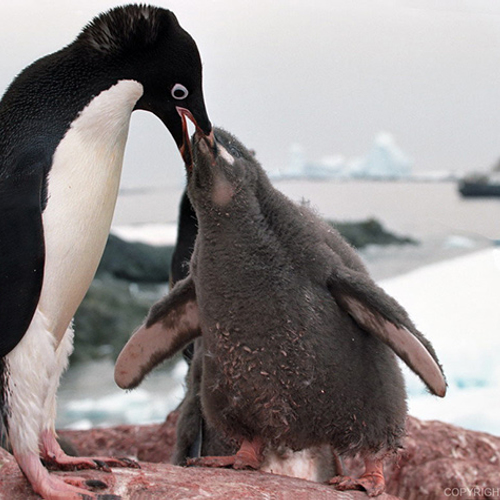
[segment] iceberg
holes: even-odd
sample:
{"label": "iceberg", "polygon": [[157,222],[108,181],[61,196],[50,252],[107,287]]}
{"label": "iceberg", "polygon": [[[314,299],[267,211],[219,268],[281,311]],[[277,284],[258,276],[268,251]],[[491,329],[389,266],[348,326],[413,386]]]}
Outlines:
{"label": "iceberg", "polygon": [[279,175],[274,175],[273,178],[304,178],[316,179],[355,178],[382,179],[396,179],[409,178],[412,173],[413,162],[400,148],[396,143],[394,136],[388,132],[380,132],[376,137],[372,147],[365,157],[347,159],[340,155],[328,155],[317,161],[308,161],[303,146],[297,143],[292,144],[290,148],[288,167]]}
{"label": "iceberg", "polygon": [[355,177],[382,178],[404,178],[410,176],[412,168],[412,162],[402,151],[396,143],[393,135],[387,132],[380,132],[377,136],[372,147],[367,156],[357,161],[352,164],[350,174]]}

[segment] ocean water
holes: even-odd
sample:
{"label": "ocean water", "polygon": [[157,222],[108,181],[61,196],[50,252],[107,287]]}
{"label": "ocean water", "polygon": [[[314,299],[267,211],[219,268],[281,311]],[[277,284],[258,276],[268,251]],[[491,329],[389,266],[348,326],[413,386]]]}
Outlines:
{"label": "ocean water", "polygon": [[[369,217],[377,217],[391,230],[410,234],[416,237],[428,237],[451,234],[490,239],[500,238],[500,199],[461,199],[454,182],[396,182],[374,181],[313,181],[297,179],[275,182],[275,186],[292,199],[298,202],[306,200],[324,217],[340,220],[357,220]],[[184,186],[175,184],[167,187],[160,187],[148,190],[126,191],[119,196],[113,222],[114,226],[147,224],[152,223],[174,223],[177,219],[179,199]]]}
{"label": "ocean water", "polygon": [[[420,418],[441,420],[472,429],[485,431],[500,435],[500,365],[498,358],[500,344],[500,249],[496,245],[500,239],[500,200],[490,199],[465,200],[460,198],[453,183],[349,182],[322,182],[291,180],[276,183],[277,187],[295,201],[306,201],[324,217],[339,220],[360,220],[371,216],[379,219],[388,230],[419,239],[419,245],[380,247],[373,246],[363,250],[361,254],[374,278],[404,305],[419,328],[433,343],[443,364],[449,384],[448,395],[443,399],[427,395],[420,381],[406,369],[410,413]],[[123,423],[149,423],[161,420],[182,401],[185,363],[180,359],[172,371],[155,370],[140,388],[130,392],[121,391],[113,383],[113,367],[111,362],[97,362],[72,368],[64,377],[59,394],[58,426],[78,428]],[[113,227],[115,233],[130,240],[145,241],[155,244],[174,243],[176,234],[175,225],[182,185],[152,190],[122,193],[118,201]]]}

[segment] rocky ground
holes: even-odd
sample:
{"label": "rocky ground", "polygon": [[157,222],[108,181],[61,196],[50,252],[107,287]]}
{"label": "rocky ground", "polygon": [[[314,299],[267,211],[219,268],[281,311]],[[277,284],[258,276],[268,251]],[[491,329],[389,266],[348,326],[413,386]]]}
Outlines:
{"label": "rocky ground", "polygon": [[[368,497],[362,492],[336,492],[331,486],[259,472],[177,467],[168,464],[175,441],[176,414],[172,413],[163,425],[137,426],[123,426],[85,431],[61,431],[60,436],[83,455],[108,455],[133,457],[140,461],[141,470],[113,470],[113,475],[94,471],[79,472],[78,475],[104,480],[110,487],[101,494],[112,493],[121,496],[123,500],[182,499],[247,500],[360,500]],[[466,499],[485,499],[500,496],[500,437],[466,430],[436,421],[423,422],[411,417],[408,421],[408,433],[403,452],[386,465],[387,493],[377,498],[384,500],[399,498],[407,500],[434,500],[455,498]],[[35,500],[40,497],[33,494],[11,455],[0,450],[0,500]],[[359,471],[359,463],[355,459],[344,462],[350,473]]]}

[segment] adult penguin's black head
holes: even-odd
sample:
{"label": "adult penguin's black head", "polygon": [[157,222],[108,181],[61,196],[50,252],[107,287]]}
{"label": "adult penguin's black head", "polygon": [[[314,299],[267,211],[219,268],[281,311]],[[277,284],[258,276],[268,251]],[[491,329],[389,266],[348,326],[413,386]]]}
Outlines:
{"label": "adult penguin's black head", "polygon": [[128,78],[136,80],[144,86],[144,93],[136,104],[135,109],[147,110],[155,114],[167,126],[177,145],[189,170],[192,163],[192,158],[186,119],[190,118],[199,133],[211,137],[212,127],[205,108],[202,87],[202,64],[195,41],[180,25],[175,15],[170,10],[144,5],[129,5],[113,9],[95,18],[80,34],[75,45],[81,49],[83,57],[101,58],[110,73],[116,73],[121,78]]}

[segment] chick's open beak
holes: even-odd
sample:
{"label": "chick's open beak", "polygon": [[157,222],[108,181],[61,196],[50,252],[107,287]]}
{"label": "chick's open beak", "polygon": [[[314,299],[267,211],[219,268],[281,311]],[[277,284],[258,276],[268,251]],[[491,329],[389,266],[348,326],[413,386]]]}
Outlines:
{"label": "chick's open beak", "polygon": [[193,158],[187,120],[189,119],[194,125],[196,129],[195,134],[202,139],[209,145],[211,149],[215,149],[215,136],[214,138],[213,128],[208,135],[199,127],[192,113],[188,109],[178,106],[176,109],[182,120],[183,141],[179,149],[182,157],[184,161],[187,172],[191,173],[193,166]]}

